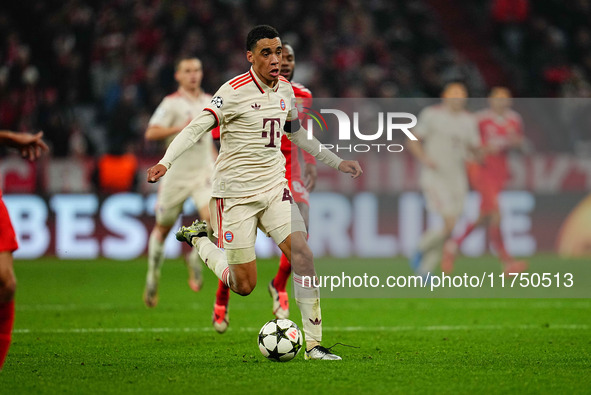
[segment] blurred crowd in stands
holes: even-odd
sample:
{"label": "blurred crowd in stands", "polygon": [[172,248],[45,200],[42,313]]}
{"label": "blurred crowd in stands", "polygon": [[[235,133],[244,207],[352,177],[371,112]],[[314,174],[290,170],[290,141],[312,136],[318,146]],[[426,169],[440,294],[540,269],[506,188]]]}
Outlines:
{"label": "blurred crowd in stands", "polygon": [[[30,0],[22,2],[5,2],[0,8],[0,129],[27,130],[44,130],[54,156],[121,154],[130,150],[157,157],[163,147],[145,143],[143,135],[149,117],[162,98],[177,88],[173,77],[175,60],[183,56],[196,55],[204,62],[204,90],[212,93],[224,82],[249,67],[245,57],[245,35],[254,24],[273,24],[295,48],[298,62],[296,79],[309,87],[317,97],[437,97],[444,82],[453,79],[464,79],[473,96],[485,96],[489,87],[478,67],[458,48],[451,45],[441,24],[441,17],[429,6],[434,0],[334,0],[320,1],[254,0],[109,0],[105,1],[77,0],[52,1]],[[451,7],[465,7],[472,20],[466,25],[477,26],[488,39],[482,42],[482,51],[491,51],[518,97],[591,97],[591,0],[477,0],[469,2],[450,0]]]}

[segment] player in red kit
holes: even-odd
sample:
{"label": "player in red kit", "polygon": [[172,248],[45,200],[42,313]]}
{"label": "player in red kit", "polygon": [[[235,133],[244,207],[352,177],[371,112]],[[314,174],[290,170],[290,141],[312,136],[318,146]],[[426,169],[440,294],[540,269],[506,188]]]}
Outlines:
{"label": "player in red kit", "polygon": [[[1,370],[9,349],[14,318],[14,295],[16,288],[16,280],[13,267],[13,252],[18,249],[18,244],[14,230],[5,205],[2,199],[2,193],[0,189],[0,370]],[[26,133],[18,133],[7,131],[0,131],[0,145],[10,146],[19,150],[23,158],[34,160],[38,158],[43,152],[49,149],[42,139],[43,133],[41,132],[33,135]]]}
{"label": "player in red kit", "polygon": [[[303,181],[301,176],[302,171],[298,157],[299,151],[284,134],[281,141],[281,150],[286,160],[286,171],[285,176],[288,181],[292,195],[308,228],[309,221],[309,193],[314,189],[317,176],[315,157],[302,150],[305,163]],[[282,253],[278,272],[267,288],[273,300],[272,312],[278,318],[289,318],[289,299],[286,290],[287,281],[291,273],[291,265],[286,256]],[[301,122],[305,116],[303,108],[312,106],[312,94],[306,87],[296,82],[292,82],[295,66],[295,54],[293,48],[287,43],[283,43],[283,53],[280,71],[281,75],[291,82],[295,95]],[[215,329],[220,333],[225,333],[229,324],[228,304],[229,300],[229,288],[219,281],[212,322]]]}
{"label": "player in red kit", "polygon": [[465,231],[460,237],[453,239],[446,243],[442,263],[442,270],[449,273],[452,269],[455,256],[460,245],[474,229],[480,226],[488,225],[489,238],[497,253],[503,265],[505,274],[524,272],[527,268],[526,262],[514,260],[506,251],[500,229],[500,222],[499,197],[509,177],[507,162],[507,154],[509,150],[524,147],[523,124],[520,114],[511,109],[511,93],[506,87],[496,87],[491,90],[489,97],[489,109],[484,110],[478,114],[480,134],[485,154],[482,163],[471,162],[467,164],[467,171],[471,186],[480,193],[481,197],[480,215],[474,223],[469,224]]}

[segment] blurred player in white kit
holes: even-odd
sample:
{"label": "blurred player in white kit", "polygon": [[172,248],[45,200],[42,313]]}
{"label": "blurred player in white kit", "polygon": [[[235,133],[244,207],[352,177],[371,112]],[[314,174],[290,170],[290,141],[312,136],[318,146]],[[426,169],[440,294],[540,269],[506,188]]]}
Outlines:
{"label": "blurred player in white kit", "polygon": [[[162,264],[164,260],[164,246],[167,235],[181,213],[186,199],[191,198],[199,212],[199,217],[208,221],[210,217],[208,205],[211,195],[211,177],[215,158],[213,141],[211,134],[207,134],[180,156],[177,161],[178,165],[169,171],[168,175],[159,186],[157,201],[155,209],[156,223],[149,237],[148,254],[148,269],[144,294],[144,302],[149,307],[155,307],[158,302],[158,286]],[[145,134],[146,140],[164,140],[168,145],[181,130],[206,107],[211,100],[211,95],[204,93],[201,88],[203,74],[201,61],[196,58],[183,58],[176,65],[175,79],[180,86],[176,92],[165,97],[152,116]],[[199,291],[202,283],[201,262],[197,251],[193,248],[187,259],[189,274],[189,285],[194,292]]]}
{"label": "blurred player in white kit", "polygon": [[459,82],[452,82],[445,86],[442,95],[442,103],[425,108],[419,115],[417,125],[412,131],[420,140],[409,144],[409,149],[422,165],[420,184],[424,194],[428,210],[437,213],[444,219],[444,229],[428,229],[421,238],[417,251],[411,258],[411,265],[418,274],[426,276],[434,270],[441,261],[444,244],[451,236],[457,220],[462,213],[468,189],[468,181],[466,173],[465,162],[479,154],[481,142],[476,118],[465,109],[467,90],[464,84]]}

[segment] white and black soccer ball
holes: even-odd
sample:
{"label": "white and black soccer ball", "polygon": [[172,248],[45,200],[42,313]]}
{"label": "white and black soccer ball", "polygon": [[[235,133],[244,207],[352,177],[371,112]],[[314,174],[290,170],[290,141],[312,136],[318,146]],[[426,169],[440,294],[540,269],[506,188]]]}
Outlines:
{"label": "white and black soccer ball", "polygon": [[259,349],[264,356],[270,360],[280,362],[286,362],[292,360],[298,353],[302,347],[303,337],[299,328],[293,321],[286,319],[274,319],[264,324],[259,333],[258,340]]}

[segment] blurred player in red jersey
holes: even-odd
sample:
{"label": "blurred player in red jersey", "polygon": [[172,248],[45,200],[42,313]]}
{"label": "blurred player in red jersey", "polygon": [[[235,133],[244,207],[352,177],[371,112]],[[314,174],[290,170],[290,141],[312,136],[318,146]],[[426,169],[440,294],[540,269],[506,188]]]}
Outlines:
{"label": "blurred player in red jersey", "polygon": [[[302,172],[298,157],[299,151],[284,134],[281,141],[281,150],[286,160],[286,175],[292,195],[308,228],[309,222],[309,193],[314,189],[317,177],[316,162],[315,157],[302,150],[303,157],[305,161],[304,176],[304,183],[301,176]],[[269,283],[268,288],[270,294],[273,299],[273,314],[278,318],[289,318],[289,299],[286,289],[286,284],[291,272],[291,265],[286,256],[281,254],[279,270],[274,279]],[[295,53],[290,43],[283,43],[283,53],[280,71],[281,75],[291,82],[295,95],[297,105],[302,123],[305,116],[301,110],[305,107],[310,107],[312,103],[312,93],[303,85],[292,81],[295,67]],[[229,288],[219,281],[212,322],[215,329],[220,333],[225,333],[229,324],[228,306],[229,298]]]}
{"label": "blurred player in red jersey", "polygon": [[468,226],[463,234],[459,237],[446,242],[442,263],[442,269],[447,272],[452,271],[454,259],[459,247],[469,234],[479,226],[488,225],[489,236],[492,244],[496,250],[503,265],[505,273],[517,273],[527,270],[526,262],[514,260],[505,249],[500,229],[499,195],[502,191],[509,177],[507,165],[507,152],[512,149],[522,148],[524,143],[523,130],[523,123],[520,115],[511,109],[512,99],[511,92],[506,87],[496,87],[491,90],[489,97],[489,109],[484,110],[478,114],[478,125],[483,147],[484,157],[482,163],[471,162],[467,163],[467,171],[470,183],[474,189],[480,193],[481,197],[480,215],[476,221]]}
{"label": "blurred player in red jersey", "polygon": [[[12,253],[18,249],[17,239],[5,205],[2,199],[2,193],[0,189],[0,370],[1,370],[10,345],[12,328],[14,319],[14,296],[16,288],[16,280],[13,268],[13,257]],[[42,141],[43,132],[35,134],[18,133],[7,131],[0,131],[0,145],[10,146],[18,149],[23,157],[32,160],[37,159],[43,152],[48,150],[47,145]]]}

